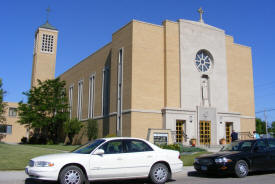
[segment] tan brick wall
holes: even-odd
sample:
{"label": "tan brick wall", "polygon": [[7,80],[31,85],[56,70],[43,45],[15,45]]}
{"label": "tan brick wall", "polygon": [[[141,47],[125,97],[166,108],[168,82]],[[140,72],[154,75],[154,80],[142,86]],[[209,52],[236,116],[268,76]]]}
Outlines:
{"label": "tan brick wall", "polygon": [[137,21],[133,21],[133,38],[132,73],[132,109],[148,109],[159,110],[164,107],[164,36],[164,32],[163,27],[151,24],[141,22]]}
{"label": "tan brick wall", "polygon": [[[254,92],[253,80],[252,57],[251,52],[251,48],[245,46],[239,45],[234,43],[232,36],[226,36],[226,53],[227,61],[228,83],[228,96],[229,112],[240,112],[242,116],[255,117]],[[241,131],[248,131],[246,130],[255,131],[255,119],[241,119]]]}
{"label": "tan brick wall", "polygon": [[69,92],[69,88],[72,84],[74,86],[73,91],[73,100],[72,117],[77,117],[78,90],[78,82],[83,79],[83,88],[82,119],[86,119],[88,116],[88,112],[89,90],[89,79],[92,74],[95,74],[95,81],[94,116],[102,116],[102,88],[103,70],[105,66],[109,60],[109,55],[111,51],[111,45],[110,43],[93,54],[89,56],[73,67],[61,75],[60,79],[66,81],[66,89],[67,95]]}
{"label": "tan brick wall", "polygon": [[131,127],[132,129],[131,124],[132,120],[130,119],[132,118],[131,113],[124,113],[122,116],[122,122],[123,120],[122,128],[123,128],[122,132],[122,136],[129,137],[131,137]]}
{"label": "tan brick wall", "polygon": [[7,101],[6,113],[5,111],[6,123],[4,124],[8,125],[12,125],[12,134],[6,134],[6,137],[3,139],[1,140],[4,142],[17,143],[21,142],[21,138],[27,136],[27,129],[22,125],[21,125],[17,122],[18,120],[18,116],[14,117],[9,117],[8,113],[9,113],[9,107],[16,108],[18,107],[18,103],[8,102]]}
{"label": "tan brick wall", "polygon": [[252,132],[256,130],[255,119],[249,119],[241,118],[241,130],[239,131],[243,132],[247,132],[254,133]]}
{"label": "tan brick wall", "polygon": [[[37,79],[39,79],[42,81],[49,79],[54,79],[55,75],[56,54],[57,43],[58,37],[58,32],[39,28],[37,34],[36,43],[37,41],[37,47],[35,48],[36,52],[33,57],[32,79],[31,83],[32,87],[37,85]],[[42,38],[43,34],[45,34],[54,35],[53,52],[51,53],[45,53],[41,51]]]}
{"label": "tan brick wall", "polygon": [[131,107],[131,102],[132,80],[132,42],[133,22],[130,22],[112,35],[112,52],[111,75],[111,79],[110,108],[110,112],[117,112],[117,90],[118,68],[118,63],[119,49],[123,48],[123,89],[122,94],[123,98],[122,100],[123,106],[122,104],[122,109],[130,109]]}
{"label": "tan brick wall", "polygon": [[164,52],[165,56],[164,69],[165,95],[165,107],[175,108],[179,108],[180,106],[180,71],[179,50],[179,24],[176,22],[167,21],[167,20],[163,22],[164,30],[164,43],[165,47]]}
{"label": "tan brick wall", "polygon": [[131,136],[145,139],[147,138],[148,129],[150,128],[155,129],[161,129],[162,127],[162,114],[152,113],[148,113],[132,112],[131,115]]}

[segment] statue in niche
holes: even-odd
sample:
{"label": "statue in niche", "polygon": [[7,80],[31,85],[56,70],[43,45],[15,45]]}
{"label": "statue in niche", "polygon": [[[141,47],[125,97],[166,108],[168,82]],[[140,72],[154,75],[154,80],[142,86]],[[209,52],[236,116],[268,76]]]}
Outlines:
{"label": "statue in niche", "polygon": [[204,77],[203,77],[201,82],[202,98],[202,105],[205,107],[209,107],[209,89],[208,82],[208,78]]}

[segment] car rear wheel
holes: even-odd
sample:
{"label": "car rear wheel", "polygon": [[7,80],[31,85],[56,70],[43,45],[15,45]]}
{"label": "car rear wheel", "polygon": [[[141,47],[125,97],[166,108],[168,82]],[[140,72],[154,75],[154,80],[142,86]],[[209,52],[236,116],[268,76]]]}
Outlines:
{"label": "car rear wheel", "polygon": [[242,178],[247,176],[249,171],[249,168],[247,163],[245,163],[247,162],[243,160],[239,160],[239,162],[238,160],[235,166],[235,174],[238,178]]}
{"label": "car rear wheel", "polygon": [[155,184],[162,184],[166,182],[169,178],[170,177],[170,173],[166,165],[161,163],[156,163],[158,164],[153,165],[152,169],[151,167],[150,176],[149,174],[151,181]]}
{"label": "car rear wheel", "polygon": [[83,172],[79,167],[75,166],[67,166],[61,171],[59,176],[59,180],[61,184],[81,184],[86,183],[86,178],[83,173]]}

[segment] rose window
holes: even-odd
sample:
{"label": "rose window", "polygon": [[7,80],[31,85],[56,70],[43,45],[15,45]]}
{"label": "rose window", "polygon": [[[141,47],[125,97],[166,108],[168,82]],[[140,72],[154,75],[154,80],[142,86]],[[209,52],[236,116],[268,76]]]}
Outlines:
{"label": "rose window", "polygon": [[210,53],[205,50],[201,50],[196,54],[195,63],[195,64],[197,68],[200,72],[208,72],[211,68],[213,64],[213,59]]}

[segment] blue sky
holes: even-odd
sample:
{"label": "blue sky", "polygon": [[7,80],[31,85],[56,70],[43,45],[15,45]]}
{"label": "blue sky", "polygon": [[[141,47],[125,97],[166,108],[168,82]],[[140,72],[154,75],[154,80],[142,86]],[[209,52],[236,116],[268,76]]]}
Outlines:
{"label": "blue sky", "polygon": [[[255,104],[256,112],[266,109],[275,109],[275,80],[274,76],[275,60],[275,49],[274,45],[275,41],[275,0],[215,0],[57,0],[0,0],[0,20],[1,24],[0,35],[0,59],[1,63],[0,76],[3,80],[4,88],[7,92],[5,97],[5,101],[10,101],[17,102],[25,98],[21,92],[29,90],[31,82],[32,60],[34,36],[35,30],[46,21],[46,13],[45,9],[50,6],[52,10],[49,17],[49,22],[59,29],[59,35],[56,68],[56,77],[95,51],[111,41],[112,33],[133,19],[149,22],[155,24],[161,24],[164,19],[175,21],[181,19],[198,20],[199,16],[197,12],[197,8],[201,7],[205,10],[204,19],[205,23],[225,30],[226,34],[234,36],[234,42],[252,47],[253,67],[255,91]],[[267,112],[268,122],[275,121],[275,111]],[[257,113],[257,117],[263,118],[263,113]]]}

